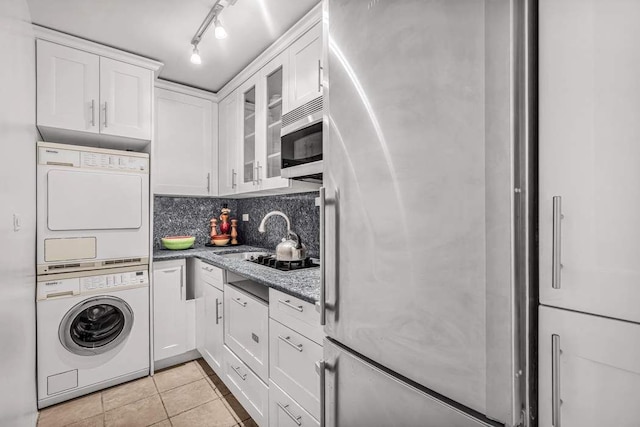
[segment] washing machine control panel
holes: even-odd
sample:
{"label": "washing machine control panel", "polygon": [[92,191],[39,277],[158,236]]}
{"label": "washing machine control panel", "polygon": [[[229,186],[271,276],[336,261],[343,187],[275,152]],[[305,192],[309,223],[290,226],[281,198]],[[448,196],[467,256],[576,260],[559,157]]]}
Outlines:
{"label": "washing machine control panel", "polygon": [[143,285],[148,284],[149,280],[148,275],[148,271],[144,270],[139,271],[126,272],[95,276],[83,277],[80,280],[81,291],[90,291],[117,288],[127,286]]}
{"label": "washing machine control panel", "polygon": [[94,274],[97,272],[72,273],[67,275],[63,275],[64,278],[58,278],[54,275],[44,276],[37,284],[37,301],[55,298],[73,296],[85,293],[95,293],[141,286],[148,286],[149,278],[147,270],[135,270],[130,267],[119,269],[112,269],[112,273],[106,274]]}

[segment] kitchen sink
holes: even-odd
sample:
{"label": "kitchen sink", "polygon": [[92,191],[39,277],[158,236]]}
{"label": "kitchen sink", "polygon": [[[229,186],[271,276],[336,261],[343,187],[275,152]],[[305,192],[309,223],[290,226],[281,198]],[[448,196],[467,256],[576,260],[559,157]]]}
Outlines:
{"label": "kitchen sink", "polygon": [[259,256],[271,255],[270,253],[266,252],[242,252],[238,253],[233,253],[223,254],[219,256],[230,259],[249,260],[256,258]]}

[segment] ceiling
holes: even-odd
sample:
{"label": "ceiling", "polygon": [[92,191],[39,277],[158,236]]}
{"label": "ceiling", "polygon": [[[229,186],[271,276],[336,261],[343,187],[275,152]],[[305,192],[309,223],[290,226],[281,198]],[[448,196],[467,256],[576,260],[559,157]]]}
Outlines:
{"label": "ceiling", "polygon": [[219,40],[214,37],[213,24],[206,33],[199,45],[202,64],[197,65],[190,63],[191,48],[190,41],[216,0],[28,0],[33,23],[153,59],[164,63],[160,78],[215,92],[219,90],[319,2],[319,0],[237,0],[235,5],[226,7],[220,15],[220,19],[228,34],[227,39]]}

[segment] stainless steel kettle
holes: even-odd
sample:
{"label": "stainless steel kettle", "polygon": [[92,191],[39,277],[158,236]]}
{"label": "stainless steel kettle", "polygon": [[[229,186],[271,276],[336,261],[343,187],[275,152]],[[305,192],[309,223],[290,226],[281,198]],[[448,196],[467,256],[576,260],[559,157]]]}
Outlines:
{"label": "stainless steel kettle", "polygon": [[282,216],[285,219],[287,227],[287,236],[276,246],[276,261],[300,261],[306,259],[306,248],[302,242],[298,234],[291,230],[289,218],[282,211],[271,211],[262,220],[258,228],[258,232],[263,233],[266,231],[265,227],[265,223],[268,218],[274,215]]}
{"label": "stainless steel kettle", "polygon": [[[289,229],[287,238],[283,238],[281,243],[278,244],[276,248],[276,260],[281,261],[300,261],[306,259],[306,247],[302,243],[299,235]],[[293,240],[289,237],[295,238]]]}

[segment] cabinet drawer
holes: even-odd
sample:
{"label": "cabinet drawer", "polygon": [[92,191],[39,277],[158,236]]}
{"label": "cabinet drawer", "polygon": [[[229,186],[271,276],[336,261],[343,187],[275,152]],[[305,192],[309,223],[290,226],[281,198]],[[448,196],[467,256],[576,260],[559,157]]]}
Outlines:
{"label": "cabinet drawer", "polygon": [[269,292],[269,311],[270,317],[291,328],[309,338],[319,344],[322,344],[323,332],[320,323],[320,314],[315,310],[315,305],[274,289],[270,287]]}
{"label": "cabinet drawer", "polygon": [[223,290],[224,278],[224,270],[201,261],[199,261],[198,266],[200,277],[206,282],[216,287],[221,290]]}
{"label": "cabinet drawer", "polygon": [[268,412],[269,390],[268,386],[262,381],[226,346],[224,347],[223,378],[226,385],[241,404],[259,426],[266,426],[268,423]]}
{"label": "cabinet drawer", "polygon": [[224,342],[232,350],[265,382],[268,378],[268,359],[269,355],[268,324],[268,306],[253,296],[230,285],[224,285]]}
{"label": "cabinet drawer", "polygon": [[312,426],[319,427],[320,423],[312,416],[301,407],[289,396],[272,381],[270,381],[269,392],[269,427],[310,427]]}
{"label": "cabinet drawer", "polygon": [[270,352],[270,378],[280,386],[314,417],[319,418],[319,377],[315,369],[315,363],[323,359],[323,347],[298,333],[271,319],[269,328]]}

